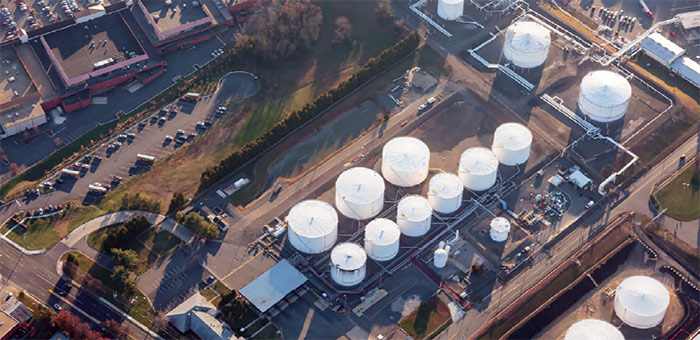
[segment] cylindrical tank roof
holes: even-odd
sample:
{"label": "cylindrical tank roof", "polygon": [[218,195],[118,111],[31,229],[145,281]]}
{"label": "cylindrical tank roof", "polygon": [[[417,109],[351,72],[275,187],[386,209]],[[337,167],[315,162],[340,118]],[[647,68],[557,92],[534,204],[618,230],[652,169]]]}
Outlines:
{"label": "cylindrical tank roof", "polygon": [[395,257],[398,252],[401,233],[399,227],[395,222],[385,218],[377,218],[368,223],[365,228],[365,234],[364,238],[365,244],[365,250],[370,258],[379,261],[385,261]]}
{"label": "cylindrical tank roof", "polygon": [[492,150],[496,155],[499,161],[504,164],[511,166],[525,163],[529,157],[530,150],[533,138],[532,134],[527,127],[519,123],[509,122],[501,125],[494,131],[494,140],[492,146]]}
{"label": "cylindrical tank roof", "polygon": [[440,17],[445,20],[455,20],[463,15],[464,5],[464,0],[438,0],[437,12]]}
{"label": "cylindrical tank roof", "polygon": [[630,100],[632,91],[630,83],[623,77],[617,73],[605,70],[599,70],[588,73],[584,78],[581,83],[578,105],[582,112],[593,120],[601,122],[608,122],[616,120],[622,117],[626,112],[627,107]]}
{"label": "cylindrical tank roof", "polygon": [[424,181],[427,176],[428,172],[430,156],[430,151],[427,145],[419,139],[411,137],[398,137],[391,140],[384,145],[382,153],[382,173],[385,179],[396,186],[407,187],[414,186]]}
{"label": "cylindrical tank roof", "polygon": [[354,243],[339,243],[331,252],[331,262],[334,267],[346,271],[353,271],[359,269],[364,266],[367,258],[365,251],[358,245]]}
{"label": "cylindrical tank roof", "polygon": [[381,211],[383,204],[385,185],[381,176],[373,170],[362,167],[354,167],[343,172],[336,181],[336,195],[335,199],[338,210],[347,217],[355,219],[367,219],[372,217]]}
{"label": "cylindrical tank roof", "polygon": [[407,236],[416,237],[424,235],[430,228],[432,213],[432,208],[429,202],[426,198],[416,195],[409,195],[401,199],[397,206],[397,223],[399,226],[402,233]]}
{"label": "cylindrical tank roof", "polygon": [[636,328],[643,329],[654,327],[662,322],[664,316],[667,308],[670,302],[670,295],[666,287],[658,281],[648,276],[632,276],[625,279],[617,288],[614,305],[614,309],[617,315],[622,321],[631,326]]}
{"label": "cylindrical tank roof", "polygon": [[499,242],[503,242],[507,240],[510,229],[510,222],[506,218],[500,217],[495,217],[490,223],[490,236],[494,241]]}
{"label": "cylindrical tank roof", "polygon": [[616,327],[609,323],[598,319],[584,319],[573,324],[567,331],[563,340],[625,340],[623,335]]}
{"label": "cylindrical tank roof", "polygon": [[489,149],[481,147],[470,148],[463,152],[460,158],[459,167],[459,176],[465,187],[471,190],[478,191],[486,190],[495,184],[497,178],[498,160],[495,154]]}
{"label": "cylindrical tank roof", "polygon": [[440,213],[452,213],[458,209],[461,205],[464,187],[459,177],[451,173],[439,173],[431,178],[429,185],[428,199],[433,209]]}
{"label": "cylindrical tank roof", "polygon": [[338,218],[337,213],[331,205],[323,201],[317,200],[307,200],[298,203],[290,210],[287,217],[287,221],[289,228],[289,239],[291,244],[297,249],[306,253],[316,254],[327,250],[331,248],[337,239],[337,232]]}
{"label": "cylindrical tank roof", "polygon": [[508,27],[505,37],[504,56],[513,63],[516,67],[530,68],[542,65],[546,59],[551,41],[550,31],[543,26],[535,22],[525,21],[519,21]]}

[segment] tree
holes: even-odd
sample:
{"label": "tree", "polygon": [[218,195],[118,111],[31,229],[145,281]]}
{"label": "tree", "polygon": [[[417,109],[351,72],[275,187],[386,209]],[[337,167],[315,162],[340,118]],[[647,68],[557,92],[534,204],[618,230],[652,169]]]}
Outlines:
{"label": "tree", "polygon": [[218,227],[206,220],[199,214],[195,212],[191,212],[186,215],[183,224],[184,226],[198,234],[199,237],[206,239],[213,239],[218,238],[220,233]]}
{"label": "tree", "polygon": [[344,16],[341,16],[335,19],[335,28],[333,37],[332,42],[339,43],[347,41],[351,38],[352,34],[352,26],[348,18]]}
{"label": "tree", "polygon": [[47,339],[55,333],[56,329],[52,324],[51,319],[53,314],[53,310],[49,309],[40,308],[35,310],[33,316],[32,327],[30,330],[30,338],[39,339]]}
{"label": "tree", "polygon": [[11,163],[9,166],[9,170],[12,176],[16,176],[20,171],[19,166],[15,163]]}
{"label": "tree", "polygon": [[128,335],[126,327],[122,325],[118,322],[115,320],[111,319],[104,322],[104,326],[113,334],[115,339],[124,340],[122,339],[127,339]]}
{"label": "tree", "polygon": [[181,223],[183,222],[185,217],[183,212],[181,211],[177,211],[175,215],[175,219],[176,221]]}
{"label": "tree", "polygon": [[318,39],[323,16],[320,7],[309,0],[288,0],[286,1],[271,1],[260,10],[254,14],[246,26],[245,37],[241,36],[236,37],[237,48],[245,49],[252,45],[252,52],[268,63],[275,64],[292,55],[300,48],[309,48]]}
{"label": "tree", "polygon": [[88,324],[81,322],[79,318],[66,310],[63,310],[51,316],[51,325],[67,335],[72,339],[101,340],[106,340],[97,332],[92,330]]}
{"label": "tree", "polygon": [[246,326],[240,322],[247,319],[246,315],[252,312],[242,298],[238,295],[236,291],[232,291],[228,294],[224,295],[218,307],[222,314],[221,318],[230,326],[235,329]]}
{"label": "tree", "polygon": [[205,223],[202,227],[200,232],[199,235],[203,238],[209,240],[216,239],[220,236],[220,232],[219,228],[215,225],[211,223]]}
{"label": "tree", "polygon": [[137,288],[137,284],[136,280],[128,269],[123,266],[115,266],[112,273],[111,278],[117,291],[127,298],[132,297],[135,293]]}
{"label": "tree", "polygon": [[375,15],[378,21],[382,22],[383,23],[389,22],[394,18],[394,14],[393,11],[390,6],[389,2],[387,1],[382,0],[375,9]]}
{"label": "tree", "polygon": [[170,202],[169,208],[168,209],[168,213],[171,213],[179,210],[183,207],[186,202],[186,200],[184,196],[181,192],[175,192]]}
{"label": "tree", "polygon": [[134,270],[137,266],[139,261],[138,254],[134,250],[130,249],[126,249],[112,248],[110,251],[115,263],[124,267],[129,270]]}

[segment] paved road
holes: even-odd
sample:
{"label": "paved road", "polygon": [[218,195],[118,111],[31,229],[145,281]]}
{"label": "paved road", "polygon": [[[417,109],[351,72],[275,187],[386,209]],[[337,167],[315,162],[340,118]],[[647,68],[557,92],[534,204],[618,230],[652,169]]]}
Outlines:
{"label": "paved road", "polygon": [[121,141],[122,145],[115,151],[109,151],[107,146],[100,146],[90,155],[101,157],[102,161],[98,162],[92,161],[90,170],[77,180],[67,176],[62,176],[64,183],[58,185],[56,192],[31,200],[20,200],[6,203],[0,210],[0,221],[4,221],[15,213],[22,210],[34,210],[51,205],[61,204],[69,200],[83,200],[91,204],[97,197],[92,193],[88,193],[88,185],[98,182],[106,186],[116,187],[120,183],[112,180],[114,175],[119,176],[126,180],[131,176],[147,170],[149,164],[142,162],[137,162],[136,154],[144,154],[154,156],[157,160],[164,157],[183,144],[172,142],[168,143],[164,142],[166,135],[175,136],[179,129],[185,130],[185,135],[196,132],[194,127],[198,121],[213,121],[220,119],[213,112],[220,102],[228,98],[243,98],[251,95],[257,91],[258,84],[253,75],[242,72],[233,72],[222,78],[220,85],[214,95],[201,100],[194,106],[190,103],[179,103],[178,108],[178,113],[174,115],[168,114],[165,124],[158,122],[157,114],[144,120],[146,127],[134,126],[126,133],[133,133],[135,138]]}

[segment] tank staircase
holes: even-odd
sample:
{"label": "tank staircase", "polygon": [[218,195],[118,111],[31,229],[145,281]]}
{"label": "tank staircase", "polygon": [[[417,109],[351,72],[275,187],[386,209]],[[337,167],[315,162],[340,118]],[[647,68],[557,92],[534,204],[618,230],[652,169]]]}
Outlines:
{"label": "tank staircase", "polygon": [[555,96],[553,97],[546,93],[541,96],[541,98],[544,102],[548,104],[574,122],[585,130],[588,135],[595,135],[599,133],[600,129],[596,127],[591,123],[586,120],[582,117],[578,115],[563,104],[563,102],[560,97]]}

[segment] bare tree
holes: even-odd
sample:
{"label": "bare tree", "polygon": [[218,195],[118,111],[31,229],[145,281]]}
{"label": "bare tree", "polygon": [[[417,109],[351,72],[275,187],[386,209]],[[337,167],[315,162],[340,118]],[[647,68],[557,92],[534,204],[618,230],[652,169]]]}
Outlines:
{"label": "bare tree", "polygon": [[[254,54],[261,57],[267,62],[275,64],[292,55],[300,48],[309,48],[319,38],[320,26],[323,18],[321,8],[308,0],[288,0],[286,1],[272,1],[253,15],[246,27],[245,37],[240,36],[235,39],[237,43],[251,43]],[[236,45],[240,48],[251,47],[247,46]]]}
{"label": "bare tree", "polygon": [[337,43],[348,41],[352,35],[352,26],[348,18],[344,16],[341,16],[335,19],[335,28],[333,37],[332,42]]}

